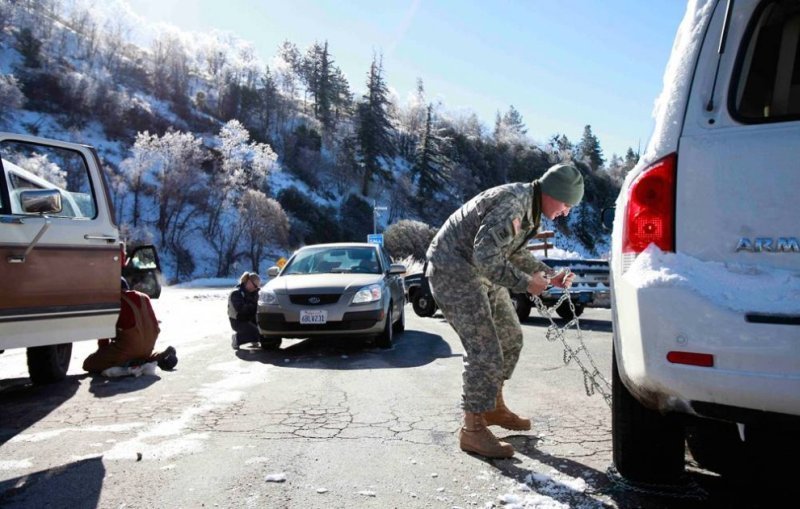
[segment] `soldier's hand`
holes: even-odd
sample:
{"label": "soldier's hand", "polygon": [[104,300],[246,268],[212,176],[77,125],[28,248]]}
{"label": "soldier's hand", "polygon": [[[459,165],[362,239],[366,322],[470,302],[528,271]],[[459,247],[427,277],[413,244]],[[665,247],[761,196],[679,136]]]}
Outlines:
{"label": "soldier's hand", "polygon": [[532,276],[527,288],[528,293],[535,295],[540,295],[548,286],[549,282],[545,275],[544,271],[540,271],[532,274]]}
{"label": "soldier's hand", "polygon": [[571,271],[566,271],[562,270],[550,279],[551,285],[561,288],[567,288],[571,287],[573,280],[575,276]]}

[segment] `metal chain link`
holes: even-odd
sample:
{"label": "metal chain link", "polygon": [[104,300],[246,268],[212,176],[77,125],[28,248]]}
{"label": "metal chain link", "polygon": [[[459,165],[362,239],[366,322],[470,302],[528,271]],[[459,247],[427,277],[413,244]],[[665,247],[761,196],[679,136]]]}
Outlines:
{"label": "metal chain link", "polygon": [[[611,389],[611,384],[600,372],[591,354],[584,343],[579,319],[575,312],[575,306],[571,299],[569,291],[565,289],[564,293],[553,306],[548,307],[544,304],[539,296],[534,296],[533,300],[540,315],[548,319],[550,323],[546,333],[546,340],[551,341],[560,340],[564,348],[562,358],[565,366],[574,360],[582,371],[584,385],[587,396],[592,396],[598,391],[610,407],[612,402]],[[702,500],[708,497],[708,493],[695,482],[684,478],[679,484],[661,484],[637,482],[631,482],[622,477],[613,464],[606,471],[607,478],[616,486],[621,488],[650,496],[656,496],[672,498]],[[552,313],[565,302],[567,302],[573,318],[562,327],[558,327],[553,318]],[[576,349],[567,342],[566,334],[568,329],[574,326],[579,345]],[[579,356],[582,351],[585,355],[586,365]]]}
{"label": "metal chain link", "polygon": [[[546,333],[546,340],[551,341],[560,340],[564,348],[562,359],[567,366],[573,359],[582,371],[584,385],[587,396],[592,396],[595,392],[599,392],[609,406],[611,406],[611,384],[600,372],[591,354],[584,343],[578,317],[575,312],[575,306],[571,299],[569,291],[565,290],[554,306],[548,308],[542,301],[539,296],[533,296],[533,301],[540,315],[548,319],[550,323]],[[558,327],[551,313],[565,302],[568,304],[573,318],[562,327]],[[566,333],[569,328],[574,326],[579,345],[575,349],[567,342]],[[586,363],[578,356],[583,351]]]}

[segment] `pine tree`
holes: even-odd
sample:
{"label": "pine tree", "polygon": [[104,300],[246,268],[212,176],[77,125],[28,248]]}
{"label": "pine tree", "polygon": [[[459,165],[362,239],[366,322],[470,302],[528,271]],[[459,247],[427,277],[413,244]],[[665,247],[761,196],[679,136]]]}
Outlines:
{"label": "pine tree", "polygon": [[591,168],[595,171],[602,167],[605,161],[602,152],[599,141],[593,133],[590,125],[586,125],[583,134],[581,141],[579,143],[579,149],[580,159],[587,162]]}
{"label": "pine tree", "polygon": [[368,196],[371,182],[377,177],[386,183],[392,179],[391,172],[382,166],[383,160],[393,157],[395,153],[393,141],[394,127],[388,110],[390,105],[388,97],[388,90],[382,75],[382,63],[375,57],[370,67],[367,84],[367,91],[358,107],[358,137],[360,144],[360,161],[363,173],[361,191],[364,196]]}
{"label": "pine tree", "polygon": [[632,147],[629,147],[625,155],[624,161],[624,165],[626,166],[628,170],[632,169],[639,161],[639,154],[633,151]]}
{"label": "pine tree", "polygon": [[512,104],[506,113],[501,116],[499,112],[496,115],[494,137],[497,143],[507,145],[524,143],[527,130],[521,114]]}
{"label": "pine tree", "polygon": [[450,163],[444,153],[445,140],[434,125],[433,116],[433,105],[429,104],[427,108],[427,115],[423,135],[418,147],[412,172],[416,177],[421,199],[428,199],[441,188],[447,179],[447,175]]}

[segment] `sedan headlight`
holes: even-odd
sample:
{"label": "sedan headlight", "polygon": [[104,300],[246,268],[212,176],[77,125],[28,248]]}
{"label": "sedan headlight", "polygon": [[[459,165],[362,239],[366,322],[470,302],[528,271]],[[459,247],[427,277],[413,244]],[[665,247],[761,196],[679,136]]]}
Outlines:
{"label": "sedan headlight", "polygon": [[353,299],[352,303],[354,304],[374,302],[382,299],[382,291],[381,286],[377,284],[373,284],[362,288],[356,293]]}
{"label": "sedan headlight", "polygon": [[274,291],[262,289],[259,293],[259,304],[268,305],[277,305],[278,301],[277,297]]}

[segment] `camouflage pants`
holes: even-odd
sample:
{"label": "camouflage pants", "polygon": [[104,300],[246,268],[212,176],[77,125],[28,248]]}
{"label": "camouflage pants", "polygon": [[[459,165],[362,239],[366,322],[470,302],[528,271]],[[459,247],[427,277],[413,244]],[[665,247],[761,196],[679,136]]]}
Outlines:
{"label": "camouflage pants", "polygon": [[495,399],[502,382],[510,378],[518,361],[522,346],[522,331],[507,288],[490,283],[487,279],[472,276],[469,269],[458,271],[436,267],[429,264],[428,271],[432,294],[447,320],[458,335],[465,350],[464,360],[462,405],[466,412],[481,413],[495,409]]}

